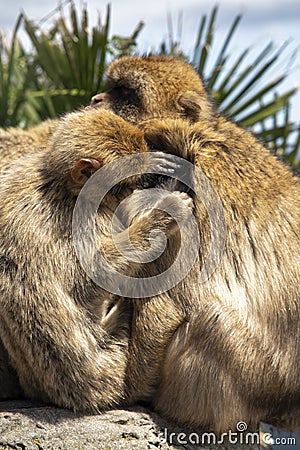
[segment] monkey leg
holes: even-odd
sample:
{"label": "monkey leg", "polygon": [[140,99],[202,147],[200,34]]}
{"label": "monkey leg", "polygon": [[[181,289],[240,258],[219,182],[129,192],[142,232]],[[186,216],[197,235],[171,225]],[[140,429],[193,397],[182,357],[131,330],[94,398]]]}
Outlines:
{"label": "monkey leg", "polygon": [[[14,304],[14,313],[6,311],[1,311],[1,337],[19,377],[20,383],[26,395],[32,398],[54,403],[63,407],[67,407],[80,411],[96,411],[117,405],[124,396],[124,379],[127,361],[127,352],[130,318],[130,313],[124,314],[122,319],[119,323],[118,340],[110,336],[100,327],[89,320],[85,311],[76,306],[73,300],[67,297],[65,293],[57,291],[59,298],[41,297],[41,291],[39,296],[35,293],[28,293],[31,299],[25,310],[22,305],[18,308],[18,298]],[[47,303],[47,311],[34,307],[42,302]]]}
{"label": "monkey leg", "polygon": [[[52,274],[49,269],[47,284],[39,283],[34,276],[34,271],[30,270],[31,276],[20,277],[16,278],[12,287],[9,280],[2,279],[2,298],[0,306],[0,336],[18,374],[21,385],[26,395],[32,398],[52,402],[58,405],[80,411],[97,411],[117,405],[124,401],[125,378],[128,359],[128,343],[131,320],[131,305],[120,309],[120,305],[101,323],[94,323],[89,317],[85,308],[75,302],[55,280],[50,280]],[[130,228],[130,233],[135,237],[134,244],[139,245],[141,240],[148,240],[150,228],[143,225],[143,220],[137,220]],[[113,240],[105,240],[105,251],[117,267],[126,270],[130,264],[118,253],[113,257]],[[156,219],[148,213],[148,225],[156,223]],[[116,238],[123,244],[123,235]],[[23,295],[26,291],[26,305]],[[171,222],[165,221],[166,227]]]}
{"label": "monkey leg", "polygon": [[219,432],[236,429],[236,424],[240,421],[245,421],[249,427],[255,428],[260,421],[265,421],[281,413],[286,409],[294,409],[299,397],[299,378],[293,366],[297,351],[288,345],[286,349],[269,337],[261,327],[245,323],[233,308],[226,307],[220,303],[213,301],[198,312],[200,314],[178,328],[167,351],[162,374],[162,380],[154,398],[153,403],[156,410],[179,422]]}
{"label": "monkey leg", "polygon": [[131,337],[129,345],[129,353],[128,364],[126,374],[126,402],[133,403],[140,401],[145,401],[150,403],[154,393],[159,386],[161,374],[161,370],[164,364],[164,360],[168,345],[177,329],[185,320],[185,315],[183,311],[175,305],[168,292],[165,294],[147,299],[139,299],[134,301]]}

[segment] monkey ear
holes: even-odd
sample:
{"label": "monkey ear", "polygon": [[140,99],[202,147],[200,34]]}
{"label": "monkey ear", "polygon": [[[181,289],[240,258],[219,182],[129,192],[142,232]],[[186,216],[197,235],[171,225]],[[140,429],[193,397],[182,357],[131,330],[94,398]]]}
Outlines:
{"label": "monkey ear", "polygon": [[83,186],[93,173],[97,171],[100,167],[100,162],[97,160],[93,158],[81,158],[80,161],[79,159],[71,169],[71,177],[74,182],[79,185]]}
{"label": "monkey ear", "polygon": [[184,109],[184,112],[187,117],[188,118],[194,122],[196,122],[200,119],[201,107],[201,103],[203,100],[198,92],[194,91],[188,91],[179,96],[178,100],[178,104]]}

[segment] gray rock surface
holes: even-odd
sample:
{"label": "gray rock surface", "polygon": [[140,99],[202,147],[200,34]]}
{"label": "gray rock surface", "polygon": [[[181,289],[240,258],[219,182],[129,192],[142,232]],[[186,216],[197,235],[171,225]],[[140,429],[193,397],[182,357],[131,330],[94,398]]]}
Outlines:
{"label": "gray rock surface", "polygon": [[[139,407],[113,410],[100,415],[88,415],[76,414],[68,410],[24,401],[15,401],[13,402],[0,402],[0,450],[16,449],[21,450],[92,450],[153,449],[167,450],[172,449],[203,449],[220,450],[225,448],[224,446],[210,445],[191,445],[186,437],[190,433],[168,422],[156,414],[145,408]],[[258,446],[250,446],[236,445],[232,447],[236,450],[247,449],[258,449]],[[166,442],[166,429],[169,436],[169,443]],[[181,441],[176,443],[176,437]],[[193,440],[197,435],[193,433]]]}

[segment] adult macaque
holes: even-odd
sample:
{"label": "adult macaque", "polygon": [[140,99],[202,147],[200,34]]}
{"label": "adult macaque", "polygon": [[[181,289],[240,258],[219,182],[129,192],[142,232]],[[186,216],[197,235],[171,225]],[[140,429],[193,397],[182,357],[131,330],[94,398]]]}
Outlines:
{"label": "adult macaque", "polygon": [[[171,291],[143,302],[134,301],[133,334],[139,337],[131,342],[129,362],[139,358],[143,363],[137,368],[135,385],[130,385],[128,399],[137,400],[144,398],[148,388],[148,399],[158,411],[182,423],[218,431],[234,430],[237,423],[242,420],[254,427],[261,421],[280,422],[282,416],[292,415],[299,420],[300,393],[300,304],[299,292],[300,254],[300,181],[285,165],[274,157],[248,132],[216,113],[201,80],[191,66],[173,57],[128,57],[115,61],[108,70],[109,92],[94,96],[91,105],[110,109],[129,122],[139,124],[144,131],[147,142],[164,151],[176,154],[190,161],[209,179],[222,202],[227,226],[226,243],[220,264],[206,282],[198,282],[211,240],[211,230],[207,214],[200,198],[193,195],[201,242],[198,262],[186,279]],[[166,305],[180,306],[185,312],[185,321],[170,339],[168,328],[168,317],[165,313]],[[132,370],[129,365],[128,376],[132,377]],[[146,372],[148,379],[139,374]]]}
{"label": "adult macaque", "polygon": [[[58,121],[56,129],[39,150],[33,145],[32,152],[26,147],[29,143],[24,141],[24,157],[10,155],[10,163],[1,176],[0,190],[3,201],[0,207],[0,288],[1,292],[0,311],[0,357],[3,363],[8,356],[26,396],[52,402],[58,405],[82,411],[96,411],[119,404],[125,399],[125,376],[128,365],[128,341],[130,333],[131,313],[130,301],[107,292],[93,282],[80,266],[72,244],[72,216],[78,193],[90,176],[103,166],[124,156],[148,151],[142,131],[108,111],[94,109],[70,114]],[[127,188],[125,183],[106,195],[98,211],[95,224],[97,245],[102,251],[111,267],[128,276],[134,276],[140,268],[140,264],[131,262],[121,253],[126,251],[128,231],[133,247],[143,250],[151,246],[151,231],[159,229],[169,237],[177,232],[173,217],[160,210],[165,204],[174,204],[183,221],[187,213],[190,200],[181,194],[164,196],[154,207],[137,214],[126,230],[118,232],[112,240],[110,228],[115,207],[123,196]],[[167,155],[159,154],[151,163],[167,173],[172,172],[172,163]],[[18,387],[9,385],[7,374],[3,371],[0,398],[13,396]],[[154,246],[159,244],[160,237],[156,235]]]}

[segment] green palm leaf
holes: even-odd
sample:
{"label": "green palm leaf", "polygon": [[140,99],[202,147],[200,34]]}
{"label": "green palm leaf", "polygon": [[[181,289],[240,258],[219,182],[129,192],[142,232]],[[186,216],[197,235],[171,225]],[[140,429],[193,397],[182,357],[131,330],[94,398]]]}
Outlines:
{"label": "green palm leaf", "polygon": [[[295,88],[273,95],[288,76],[288,72],[284,72],[279,75],[273,77],[268,74],[276,68],[277,63],[282,63],[288,43],[274,50],[274,44],[270,43],[255,57],[250,57],[251,49],[247,48],[232,60],[230,57],[229,48],[241,19],[240,14],[235,17],[224,40],[217,57],[212,50],[215,33],[218,7],[214,7],[209,15],[203,15],[201,19],[193,57],[193,64],[198,72],[204,78],[207,87],[222,112],[244,126],[253,129],[259,138],[273,144],[271,148],[291,163],[297,166],[297,156],[299,152],[299,134],[297,134],[298,126],[290,121],[290,116],[286,113],[290,100],[296,92]],[[274,125],[274,116],[278,122],[284,122],[283,126]],[[280,142],[280,152],[277,151],[278,142]]]}
{"label": "green palm leaf", "polygon": [[7,45],[5,40],[4,35],[0,34],[0,126],[12,126],[18,124],[18,113],[28,85],[28,74],[31,68],[23,49],[17,37],[17,34],[23,19],[22,13],[18,18],[12,34],[10,45]]}
{"label": "green palm leaf", "polygon": [[[87,11],[84,7],[79,17],[72,3],[70,11],[70,20],[66,21],[62,13],[47,32],[25,17],[24,24],[34,50],[26,54],[16,37],[24,17],[19,16],[12,38],[10,46],[4,45],[4,40],[0,36],[0,123],[3,125],[23,123],[24,125],[69,111],[89,102],[91,97],[104,87],[104,74],[109,60],[136,52],[136,40],[144,25],[141,21],[130,36],[124,37],[118,35],[108,38],[110,19],[110,9],[108,5],[103,25],[99,15],[97,25],[90,30]],[[230,46],[241,20],[240,14],[234,18],[217,55],[212,50],[216,34],[218,7],[214,7],[209,14],[201,17],[192,60],[196,69],[204,79],[211,94],[222,112],[244,126],[248,127],[276,153],[295,167],[299,167],[299,125],[292,122],[290,116],[290,102],[297,89],[282,90],[282,85],[289,73],[283,70],[276,76],[271,75],[286,56],[287,44],[277,48],[271,42],[256,56],[251,56],[254,50],[249,47],[233,57],[230,52]],[[161,44],[160,53],[176,55],[187,60],[189,59],[180,48],[180,38],[174,39],[171,17],[169,14],[169,40]]]}
{"label": "green palm leaf", "polygon": [[103,78],[108,51],[108,30],[110,18],[110,8],[108,7],[104,25],[102,25],[99,17],[97,26],[90,32],[88,26],[88,15],[86,9],[82,10],[81,22],[73,4],[70,11],[70,24],[61,16],[48,33],[42,32],[29,20],[25,19],[25,28],[30,38],[36,53],[35,58],[36,64],[42,71],[42,77],[39,77],[32,95],[38,102],[40,106],[41,119],[48,115],[52,116],[56,114],[74,109],[90,101],[91,96],[95,94],[103,83]]}

